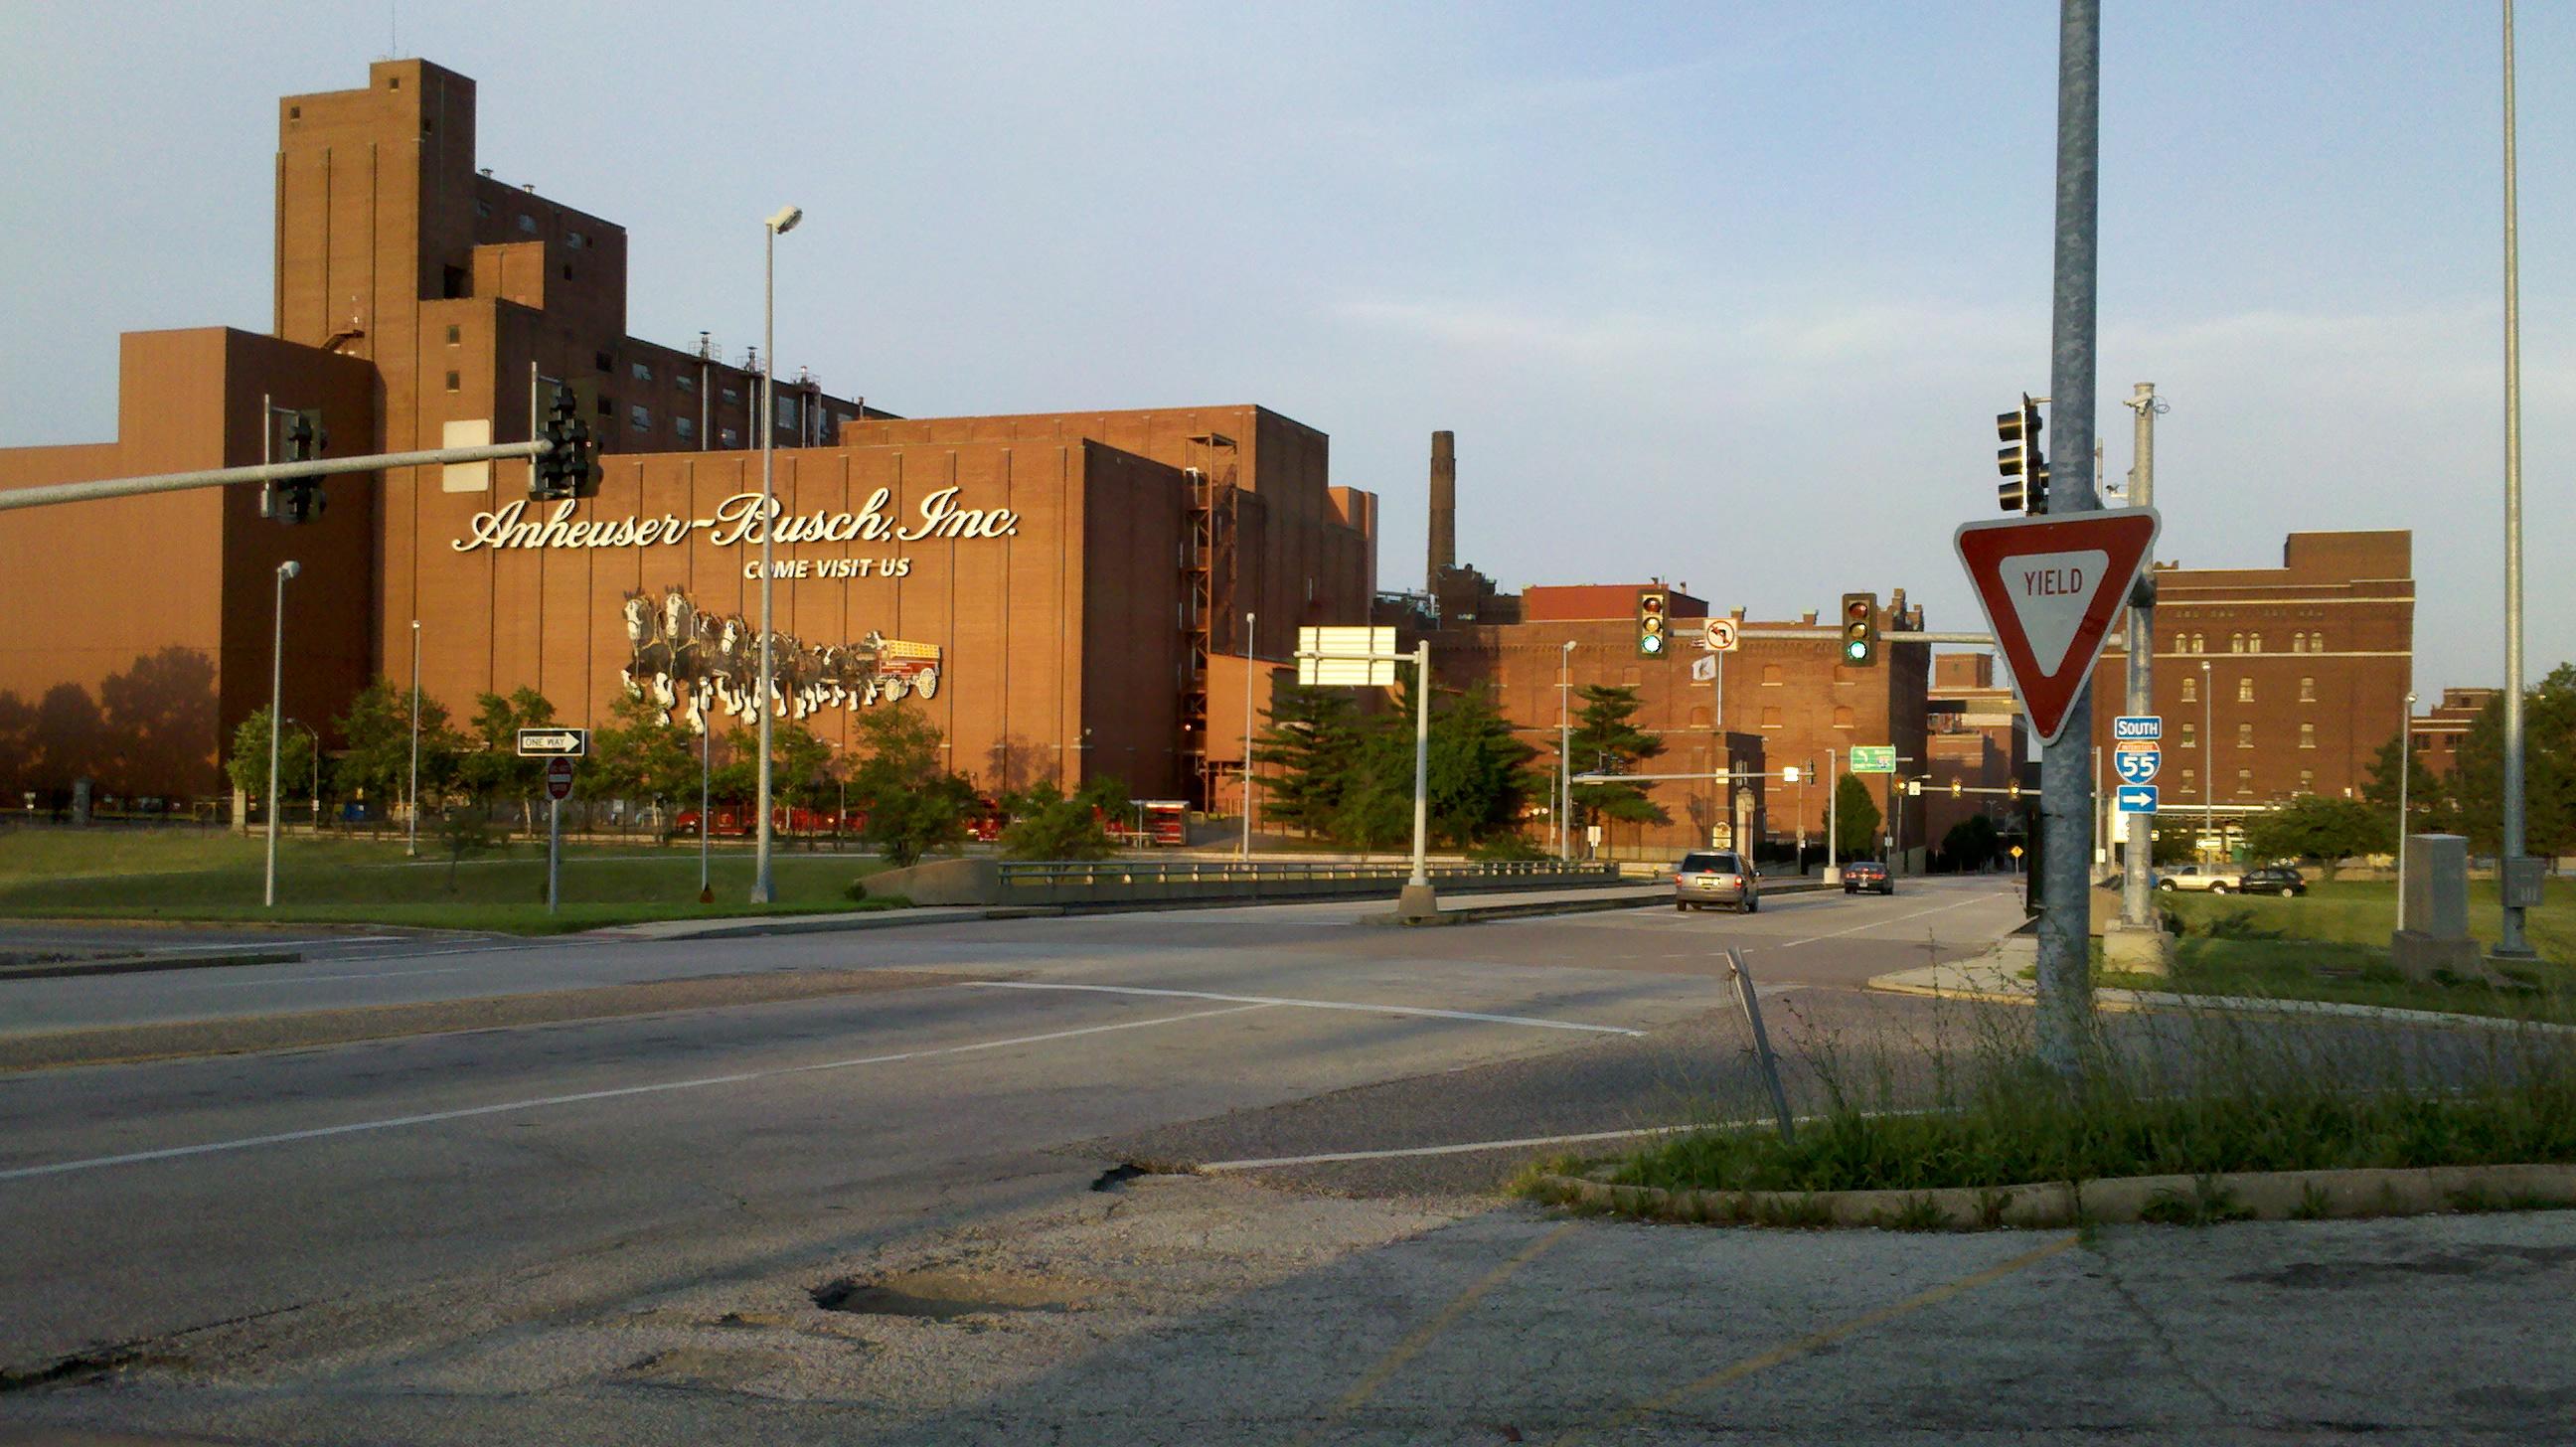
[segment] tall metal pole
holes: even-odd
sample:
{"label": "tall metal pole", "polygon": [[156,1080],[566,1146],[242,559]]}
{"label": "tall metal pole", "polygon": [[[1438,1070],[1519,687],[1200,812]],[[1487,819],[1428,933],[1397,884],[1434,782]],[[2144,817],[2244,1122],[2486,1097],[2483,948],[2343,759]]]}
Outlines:
{"label": "tall metal pole", "polygon": [[[2099,505],[2093,481],[2097,227],[2099,0],[2061,0],[2061,22],[2052,344],[2049,514],[2095,511]],[[2057,742],[2043,748],[2044,905],[2037,950],[2038,1046],[2043,1063],[2062,1074],[2075,1075],[2091,1011],[2089,964],[2090,869],[2094,844],[2091,689],[2076,698]]]}
{"label": "tall metal pole", "polygon": [[756,702],[758,710],[757,829],[755,872],[749,901],[765,905],[774,899],[771,858],[773,841],[773,777],[772,744],[774,703],[773,536],[777,507],[774,496],[773,465],[775,434],[774,391],[774,263],[776,238],[802,215],[790,207],[769,219],[764,225],[764,335],[760,409],[761,463],[760,652]]}
{"label": "tall metal pole", "polygon": [[417,857],[418,791],[421,699],[420,674],[420,655],[421,641],[420,622],[416,617],[411,623],[412,653],[412,692],[410,755],[407,816],[407,857]]}
{"label": "tall metal pole", "polygon": [[1558,790],[1559,856],[1561,861],[1570,862],[1573,856],[1571,835],[1572,821],[1570,782],[1570,660],[1577,643],[1569,639],[1562,645],[1560,676],[1560,737]]}
{"label": "tall metal pole", "polygon": [[1409,888],[1427,888],[1427,763],[1428,735],[1431,707],[1430,652],[1429,642],[1425,638],[1417,643],[1417,689],[1418,697],[1416,753],[1414,764],[1414,822],[1412,863]]}
{"label": "tall metal pole", "polygon": [[2503,32],[2505,423],[2505,654],[2503,808],[2500,871],[2506,879],[2497,956],[2528,959],[2535,954],[2525,938],[2525,912],[2511,883],[2525,847],[2525,768],[2522,477],[2515,84],[2513,0],[2503,0]]}
{"label": "tall metal pole", "polygon": [[299,565],[292,560],[281,563],[276,570],[276,592],[272,648],[272,694],[268,720],[270,725],[264,889],[264,906],[273,908],[276,903],[276,881],[279,834],[280,783],[280,737],[282,733],[282,670],[283,596],[286,582],[298,574]]}
{"label": "tall metal pole", "polygon": [[1256,614],[1248,611],[1245,615],[1244,750],[1243,776],[1244,814],[1241,856],[1248,862],[1250,857],[1254,804],[1253,745],[1253,680]]}
{"label": "tall metal pole", "polygon": [[[2144,715],[2152,713],[2153,625],[2154,597],[2152,558],[2146,575],[2131,594],[2127,628],[2127,714]],[[2126,816],[2121,923],[2132,930],[2151,925],[2150,898],[2153,815],[2139,813]],[[2130,506],[2144,508],[2153,504],[2154,417],[2159,407],[2152,383],[2137,383],[2126,403],[2134,412],[2134,460],[2127,500]]]}
{"label": "tall metal pole", "polygon": [[2411,691],[2405,695],[2401,723],[2400,792],[2396,857],[2398,881],[2395,929],[2401,932],[2407,928],[2406,891],[2406,867],[2408,836],[2411,831],[2409,799],[2412,765],[2411,736],[2412,711],[2418,696]]}
{"label": "tall metal pole", "polygon": [[1829,747],[1828,812],[1828,861],[1822,881],[1828,884],[1839,882],[1838,814],[1840,772],[1838,747]]}
{"label": "tall metal pole", "polygon": [[712,902],[710,870],[710,846],[712,830],[711,801],[711,758],[715,724],[701,704],[700,714],[702,722],[701,747],[701,808],[699,812],[700,824],[701,902]]}
{"label": "tall metal pole", "polygon": [[2201,663],[2201,689],[2204,706],[2204,722],[2200,762],[2204,771],[2202,786],[2204,805],[2204,837],[2215,837],[2214,816],[2214,788],[2217,770],[2214,728],[2214,682],[2210,662],[2204,658]]}

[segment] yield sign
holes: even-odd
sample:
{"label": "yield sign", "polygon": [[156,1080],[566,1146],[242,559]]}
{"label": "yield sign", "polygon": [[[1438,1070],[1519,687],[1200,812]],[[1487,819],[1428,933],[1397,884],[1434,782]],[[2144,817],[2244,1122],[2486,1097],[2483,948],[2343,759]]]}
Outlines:
{"label": "yield sign", "polygon": [[1955,533],[1955,545],[2009,667],[2018,699],[2044,742],[2056,743],[2072,704],[2090,679],[2105,638],[2160,530],[2160,517],[2152,508],[2128,508],[1963,524]]}

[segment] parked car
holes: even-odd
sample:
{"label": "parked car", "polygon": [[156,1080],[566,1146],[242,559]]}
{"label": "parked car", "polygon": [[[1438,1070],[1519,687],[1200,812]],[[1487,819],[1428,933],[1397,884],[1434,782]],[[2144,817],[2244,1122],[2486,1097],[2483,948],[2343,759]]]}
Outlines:
{"label": "parked car", "polygon": [[1749,863],[1732,850],[1689,852],[1675,868],[1675,906],[1680,912],[1724,904],[1739,913],[1759,912],[1758,876]]}
{"label": "parked car", "polygon": [[1884,863],[1875,861],[1855,861],[1842,866],[1842,880],[1847,894],[1855,894],[1865,889],[1891,897],[1895,891],[1892,875]]}
{"label": "parked car", "polygon": [[2235,892],[2241,885],[2244,873],[2234,866],[2185,863],[2171,866],[2156,878],[2155,889],[2166,891],[2208,892],[2221,894]]}
{"label": "parked car", "polygon": [[2239,888],[2247,894],[2273,894],[2283,898],[2303,896],[2309,888],[2297,869],[2283,864],[2248,870],[2240,877]]}

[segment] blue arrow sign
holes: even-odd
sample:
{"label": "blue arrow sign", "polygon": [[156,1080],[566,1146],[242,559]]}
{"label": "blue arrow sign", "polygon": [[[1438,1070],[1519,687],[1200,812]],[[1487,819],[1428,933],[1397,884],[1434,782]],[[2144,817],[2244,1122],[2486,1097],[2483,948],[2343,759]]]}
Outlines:
{"label": "blue arrow sign", "polygon": [[2123,814],[2151,814],[2157,812],[2158,790],[2152,785],[2122,785],[2116,792],[2117,811]]}
{"label": "blue arrow sign", "polygon": [[2160,769],[2160,751],[2150,749],[2118,752],[2114,756],[2114,765],[2119,776],[2125,783],[2144,784],[2154,781]]}

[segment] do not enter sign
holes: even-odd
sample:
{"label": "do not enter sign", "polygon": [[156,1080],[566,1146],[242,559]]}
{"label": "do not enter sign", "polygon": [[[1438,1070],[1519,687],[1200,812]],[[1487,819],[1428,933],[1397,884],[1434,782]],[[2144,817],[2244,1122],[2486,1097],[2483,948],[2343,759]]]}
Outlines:
{"label": "do not enter sign", "polygon": [[545,778],[547,791],[551,800],[560,801],[568,798],[572,790],[575,767],[572,758],[558,757],[548,760]]}

